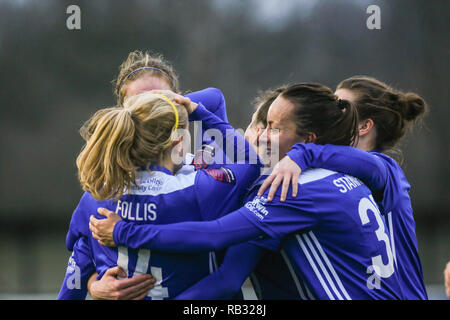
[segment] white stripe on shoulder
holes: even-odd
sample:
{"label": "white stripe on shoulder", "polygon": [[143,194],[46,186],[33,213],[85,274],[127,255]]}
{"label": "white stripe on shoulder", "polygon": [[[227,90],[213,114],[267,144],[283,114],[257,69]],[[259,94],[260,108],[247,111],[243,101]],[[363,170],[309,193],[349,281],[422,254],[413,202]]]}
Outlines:
{"label": "white stripe on shoulder", "polygon": [[329,176],[337,173],[337,172],[325,169],[319,168],[316,168],[312,169],[308,169],[303,172],[300,176],[298,184],[304,184],[315,181],[323,179]]}
{"label": "white stripe on shoulder", "polygon": [[172,175],[159,171],[154,171],[150,172],[146,171],[140,171],[137,176],[137,180],[138,186],[133,186],[131,189],[130,194],[135,195],[151,195],[153,196],[170,193],[184,189],[194,185],[197,171],[183,170],[181,169],[176,175]]}

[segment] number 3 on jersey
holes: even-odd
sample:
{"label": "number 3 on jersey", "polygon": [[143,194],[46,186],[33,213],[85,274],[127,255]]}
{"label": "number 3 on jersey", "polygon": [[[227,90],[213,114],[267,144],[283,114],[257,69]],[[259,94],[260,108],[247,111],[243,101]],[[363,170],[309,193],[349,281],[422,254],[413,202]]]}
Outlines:
{"label": "number 3 on jersey", "polygon": [[362,225],[364,225],[370,222],[368,212],[371,211],[374,215],[379,228],[375,232],[378,240],[384,242],[388,259],[387,265],[383,263],[382,256],[378,255],[372,258],[372,264],[367,269],[367,273],[372,274],[367,281],[367,285],[369,289],[380,288],[380,281],[379,277],[384,278],[389,278],[394,272],[394,262],[393,255],[388,235],[386,233],[383,220],[372,196],[368,198],[363,198],[360,200],[358,210]]}

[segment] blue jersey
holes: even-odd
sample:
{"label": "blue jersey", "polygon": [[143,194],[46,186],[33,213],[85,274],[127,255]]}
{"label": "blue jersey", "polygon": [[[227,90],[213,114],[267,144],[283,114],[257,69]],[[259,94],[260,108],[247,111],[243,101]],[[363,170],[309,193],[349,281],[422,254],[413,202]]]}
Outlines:
{"label": "blue jersey", "polygon": [[[409,194],[410,186],[402,170],[394,160],[383,154],[375,151],[367,152],[347,146],[321,145],[300,143],[295,145],[288,154],[303,170],[312,167],[319,167],[342,172],[355,176],[363,180],[372,191],[386,222],[392,247],[395,269],[401,281],[402,299],[427,299],[427,296],[420,259],[418,252],[417,239],[415,231],[415,223]],[[338,184],[343,191],[346,187],[346,181],[339,181]]]}
{"label": "blue jersey", "polygon": [[[288,259],[290,267],[297,279],[299,286],[305,286],[305,293],[314,299],[401,299],[401,293],[398,278],[395,272],[392,251],[385,223],[369,189],[359,180],[350,176],[323,169],[306,170],[299,180],[299,196],[295,198],[288,197],[284,203],[279,200],[280,190],[272,202],[266,201],[266,195],[257,198],[258,184],[254,186],[249,194],[247,202],[242,208],[215,221],[203,222],[186,222],[169,225],[147,226],[140,226],[122,221],[117,223],[113,234],[115,243],[176,252],[201,252],[205,250],[218,249],[255,238],[259,245],[271,250],[282,249]],[[345,194],[336,184],[343,180],[348,181]]]}
{"label": "blue jersey", "polygon": [[[137,224],[161,224],[194,220],[208,220],[221,214],[236,209],[241,201],[247,187],[260,175],[260,164],[241,163],[225,165],[219,168],[199,170],[195,170],[194,166],[185,166],[174,175],[166,169],[158,166],[150,166],[151,172],[145,170],[139,171],[137,177],[138,185],[130,190],[118,201],[97,201],[88,193],[84,194],[77,208],[73,214],[66,243],[69,250],[74,250],[60,294],[59,299],[77,299],[86,297],[86,279],[93,271],[91,266],[93,261],[100,278],[106,270],[113,266],[120,265],[130,276],[150,272],[158,281],[156,286],[148,294],[147,299],[171,299],[210,272],[210,261],[208,253],[188,254],[176,254],[137,248],[128,248],[123,246],[116,248],[110,248],[99,245],[92,237],[88,227],[90,214],[101,218],[96,212],[100,206],[119,213],[124,221],[132,221]],[[223,132],[224,136],[232,136],[243,143],[236,143],[235,153],[244,152],[248,154],[252,151],[242,136],[236,133],[231,126],[216,117],[200,104],[191,116],[195,119],[201,121],[206,128],[215,128]],[[81,281],[75,281],[75,274],[72,270],[89,269],[91,273],[83,271]],[[83,248],[82,252],[74,252],[79,248]],[[243,146],[244,150],[237,150]]]}
{"label": "blue jersey", "polygon": [[[221,91],[216,88],[207,88],[202,90],[186,94],[185,96],[191,99],[191,101],[199,103],[200,102],[212,113],[225,122],[228,122],[226,110],[226,101]],[[201,130],[196,126],[194,128],[194,147],[196,151],[206,147],[203,146],[207,144],[206,150],[201,150],[203,155],[205,155],[205,159],[200,159],[207,164],[218,163],[222,164],[225,156],[223,152],[224,148],[221,148],[211,140],[211,136],[206,133],[206,128],[203,127],[201,122],[197,122],[196,124],[201,126]],[[190,115],[189,120],[191,121],[195,120]]]}

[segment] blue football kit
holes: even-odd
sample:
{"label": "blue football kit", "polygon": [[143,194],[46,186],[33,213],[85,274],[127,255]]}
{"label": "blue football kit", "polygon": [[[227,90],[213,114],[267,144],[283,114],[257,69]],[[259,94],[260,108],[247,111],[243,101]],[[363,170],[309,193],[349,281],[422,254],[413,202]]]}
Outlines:
{"label": "blue football kit", "polygon": [[[385,220],[392,248],[395,268],[401,282],[402,298],[407,300],[428,299],[418,250],[417,238],[415,231],[415,222],[411,202],[409,195],[410,186],[400,166],[390,157],[375,150],[369,152],[346,146],[324,145],[317,145],[313,143],[298,143],[286,154],[304,170],[312,167],[329,169],[341,172],[360,178],[372,191]],[[346,187],[346,180],[336,182],[342,190]]]}
{"label": "blue football kit", "polygon": [[[394,261],[394,267],[400,282],[401,299],[427,299],[427,295],[417,246],[417,239],[415,233],[415,224],[408,192],[410,188],[402,170],[394,160],[387,156],[376,151],[368,152],[345,146],[321,145],[300,143],[295,145],[288,154],[304,171],[310,167],[323,168],[343,172],[359,178],[367,184],[373,193],[381,212],[388,233]],[[246,274],[252,271],[251,278],[257,296],[261,299],[315,299],[304,283],[295,273],[285,251],[270,252],[250,243],[233,246],[227,253],[227,258],[217,271],[202,280],[181,294],[178,298],[183,299],[193,299],[204,298],[204,293],[210,290],[209,296],[218,299],[231,297],[245,279]],[[335,184],[343,191],[352,183],[347,179],[336,180]],[[219,288],[214,294],[210,288]]]}
{"label": "blue football kit", "polygon": [[[200,165],[197,169],[192,165],[184,165],[174,176],[168,169],[152,164],[149,170],[140,170],[137,174],[138,183],[117,201],[112,200],[102,201],[95,200],[87,191],[83,196],[73,214],[66,240],[66,247],[73,252],[69,262],[66,275],[58,299],[85,299],[87,292],[87,282],[92,273],[97,272],[99,280],[106,270],[117,265],[127,272],[128,277],[150,272],[157,280],[155,288],[150,291],[145,299],[171,299],[211,272],[213,263],[208,252],[196,253],[170,253],[139,248],[134,249],[123,246],[112,248],[102,246],[93,238],[89,229],[89,215],[101,217],[96,211],[100,206],[116,212],[125,220],[139,225],[148,224],[163,224],[184,221],[210,220],[222,214],[237,209],[242,201],[247,187],[259,176],[261,168],[260,162],[245,162],[225,164],[211,168]],[[234,141],[233,154],[252,159],[258,159],[243,137],[232,128],[229,124],[208,111],[200,102],[198,107],[190,116],[190,120],[201,121],[205,129],[214,129],[221,132],[226,141]],[[214,89],[213,93],[217,96],[220,90]],[[195,101],[195,96],[190,99]]]}
{"label": "blue football kit", "polygon": [[[199,253],[204,251],[221,249],[242,242],[253,240],[243,245],[254,254],[248,260],[262,258],[261,250],[250,250],[250,246],[263,248],[274,251],[280,251],[287,260],[286,266],[292,277],[296,290],[307,299],[403,299],[398,275],[395,271],[393,254],[385,222],[369,189],[357,178],[325,169],[309,169],[304,172],[299,180],[299,196],[295,198],[289,196],[284,203],[279,200],[280,190],[276,192],[276,197],[270,203],[266,200],[267,192],[261,197],[255,196],[265,176],[260,177],[247,194],[245,205],[239,209],[216,220],[203,222],[186,222],[167,225],[142,225],[121,221],[116,224],[113,234],[114,242],[118,245],[171,252],[188,252]],[[346,181],[345,190],[338,184],[342,181]],[[250,267],[241,279],[245,278],[252,271]]]}

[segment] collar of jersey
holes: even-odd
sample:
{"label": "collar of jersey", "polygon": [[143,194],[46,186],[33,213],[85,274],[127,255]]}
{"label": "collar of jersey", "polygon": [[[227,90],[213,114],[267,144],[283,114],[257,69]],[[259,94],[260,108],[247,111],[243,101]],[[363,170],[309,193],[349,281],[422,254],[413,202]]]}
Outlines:
{"label": "collar of jersey", "polygon": [[[168,169],[162,166],[155,164],[150,164],[149,166],[149,170],[152,171],[158,171],[163,172],[169,175],[173,175],[173,173]],[[145,170],[144,166],[143,168],[142,166],[141,170]]]}

